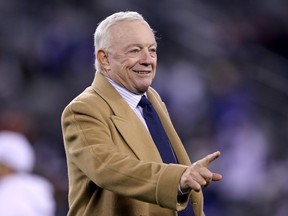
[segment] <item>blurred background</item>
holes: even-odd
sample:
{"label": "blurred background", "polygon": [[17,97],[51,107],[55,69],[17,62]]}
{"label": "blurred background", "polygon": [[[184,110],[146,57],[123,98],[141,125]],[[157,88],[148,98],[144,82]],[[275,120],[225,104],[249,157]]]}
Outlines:
{"label": "blurred background", "polygon": [[220,150],[222,155],[210,168],[223,174],[223,181],[204,188],[206,216],[273,216],[288,216],[288,210],[288,168],[288,78],[288,1],[280,0],[247,0],[243,1],[229,0],[176,0],[159,0],[155,1],[139,0],[107,0],[103,1],[57,0],[44,1],[32,0],[0,0],[0,130],[16,131],[27,136],[35,149],[37,162],[34,172],[48,179],[55,186],[56,216],[66,216],[68,183],[66,161],[62,138],[60,120],[62,111],[69,101],[91,84],[94,74],[94,65],[93,34],[98,23],[111,13],[121,10],[135,10],[142,14],[156,32],[159,42],[157,76],[153,85],[162,96],[170,112],[171,117],[192,161],[199,159],[215,150]]}

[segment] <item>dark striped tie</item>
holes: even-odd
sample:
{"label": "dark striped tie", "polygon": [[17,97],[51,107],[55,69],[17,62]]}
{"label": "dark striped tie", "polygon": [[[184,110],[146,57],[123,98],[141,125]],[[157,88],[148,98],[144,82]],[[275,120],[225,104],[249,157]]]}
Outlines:
{"label": "dark striped tie", "polygon": [[149,100],[143,95],[139,103],[139,104],[143,109],[143,116],[145,120],[150,133],[154,141],[164,163],[177,163],[173,150],[171,146],[168,138],[159,118],[159,117],[156,111],[153,107]]}

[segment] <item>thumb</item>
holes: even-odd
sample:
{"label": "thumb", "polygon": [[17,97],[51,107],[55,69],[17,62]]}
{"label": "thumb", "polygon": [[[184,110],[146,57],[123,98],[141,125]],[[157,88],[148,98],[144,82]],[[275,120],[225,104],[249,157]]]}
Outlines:
{"label": "thumb", "polygon": [[212,181],[220,181],[222,179],[222,175],[217,173],[213,173],[212,176]]}

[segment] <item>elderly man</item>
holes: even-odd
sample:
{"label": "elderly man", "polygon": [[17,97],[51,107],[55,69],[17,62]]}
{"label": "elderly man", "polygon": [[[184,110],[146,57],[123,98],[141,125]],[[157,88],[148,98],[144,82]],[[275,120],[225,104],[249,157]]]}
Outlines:
{"label": "elderly man", "polygon": [[162,216],[193,215],[192,208],[196,216],[203,216],[203,198],[201,187],[222,178],[220,174],[213,173],[208,169],[208,165],[219,156],[221,152],[216,152],[207,156],[191,165],[189,158],[172,124],[164,103],[154,89],[150,87],[156,74],[157,54],[157,45],[153,31],[148,24],[138,12],[117,12],[108,17],[99,24],[95,33],[95,57],[96,74],[92,85],[72,101],[65,109],[62,116],[62,127],[68,164],[69,186],[69,216]]}

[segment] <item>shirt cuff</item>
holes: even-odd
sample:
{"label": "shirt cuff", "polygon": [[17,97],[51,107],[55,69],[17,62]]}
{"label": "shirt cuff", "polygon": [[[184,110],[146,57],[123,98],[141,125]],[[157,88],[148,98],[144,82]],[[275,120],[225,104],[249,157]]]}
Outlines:
{"label": "shirt cuff", "polygon": [[182,189],[181,191],[181,187],[179,183],[178,186],[178,195],[186,195],[190,193],[192,189],[189,188],[183,191]]}

